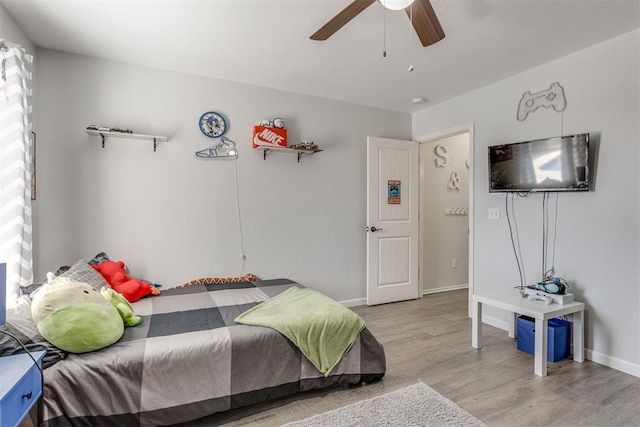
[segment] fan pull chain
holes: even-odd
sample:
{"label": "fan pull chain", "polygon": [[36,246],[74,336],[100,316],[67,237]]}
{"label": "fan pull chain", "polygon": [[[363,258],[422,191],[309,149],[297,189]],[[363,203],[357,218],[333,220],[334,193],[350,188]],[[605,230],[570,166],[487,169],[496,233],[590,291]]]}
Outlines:
{"label": "fan pull chain", "polygon": [[412,61],[413,53],[412,55],[413,39],[412,35],[413,31],[413,3],[408,7],[410,7],[410,11],[409,34],[409,63],[408,72],[412,72],[414,69],[414,65],[413,67]]}
{"label": "fan pull chain", "polygon": [[383,58],[386,58],[387,54],[386,49],[386,7],[384,7],[383,10]]}

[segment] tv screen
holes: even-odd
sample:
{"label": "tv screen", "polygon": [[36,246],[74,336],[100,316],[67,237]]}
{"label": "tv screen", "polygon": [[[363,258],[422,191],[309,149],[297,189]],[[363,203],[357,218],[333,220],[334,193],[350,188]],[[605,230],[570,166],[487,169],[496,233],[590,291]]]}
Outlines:
{"label": "tv screen", "polygon": [[489,167],[489,193],[494,192],[589,191],[589,169],[588,165],[589,143],[589,134],[578,134],[574,135],[499,145],[488,147]]}

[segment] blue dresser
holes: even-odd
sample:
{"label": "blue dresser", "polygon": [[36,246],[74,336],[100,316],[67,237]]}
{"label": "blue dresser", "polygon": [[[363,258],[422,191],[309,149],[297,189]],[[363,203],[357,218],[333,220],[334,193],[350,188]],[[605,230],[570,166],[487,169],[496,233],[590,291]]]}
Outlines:
{"label": "blue dresser", "polygon": [[[0,357],[0,426],[5,427],[11,427],[18,426],[30,410],[38,401],[42,394],[42,380],[40,371],[28,354],[17,354],[12,356]],[[41,367],[45,351],[31,353]]]}

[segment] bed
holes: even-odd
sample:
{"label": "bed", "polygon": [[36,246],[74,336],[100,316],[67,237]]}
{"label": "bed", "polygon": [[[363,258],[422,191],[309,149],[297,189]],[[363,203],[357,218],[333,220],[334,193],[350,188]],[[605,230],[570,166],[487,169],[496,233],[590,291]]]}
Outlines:
{"label": "bed", "polygon": [[220,412],[313,389],[325,388],[338,384],[355,384],[379,381],[384,376],[386,367],[383,347],[366,327],[361,331],[350,349],[331,371],[325,376],[282,334],[270,328],[243,325],[235,322],[236,317],[262,302],[270,299],[292,287],[303,287],[287,278],[226,284],[195,285],[167,290],[158,296],[145,298],[133,304],[136,314],[144,318],[141,325],[127,329],[118,342],[102,350],[83,354],[72,354],[44,370],[44,398],[42,415],[45,426],[89,425],[112,426],[153,426],[177,424]]}

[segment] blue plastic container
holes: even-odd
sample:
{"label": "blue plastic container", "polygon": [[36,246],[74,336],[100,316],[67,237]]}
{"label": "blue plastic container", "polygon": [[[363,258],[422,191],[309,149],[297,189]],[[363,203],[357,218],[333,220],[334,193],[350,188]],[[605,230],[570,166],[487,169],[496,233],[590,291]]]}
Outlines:
{"label": "blue plastic container", "polygon": [[[547,360],[550,362],[557,362],[569,356],[570,342],[570,322],[561,319],[555,318],[548,321],[548,329]],[[535,320],[529,317],[523,316],[517,317],[517,346],[518,350],[533,355],[535,346]]]}

